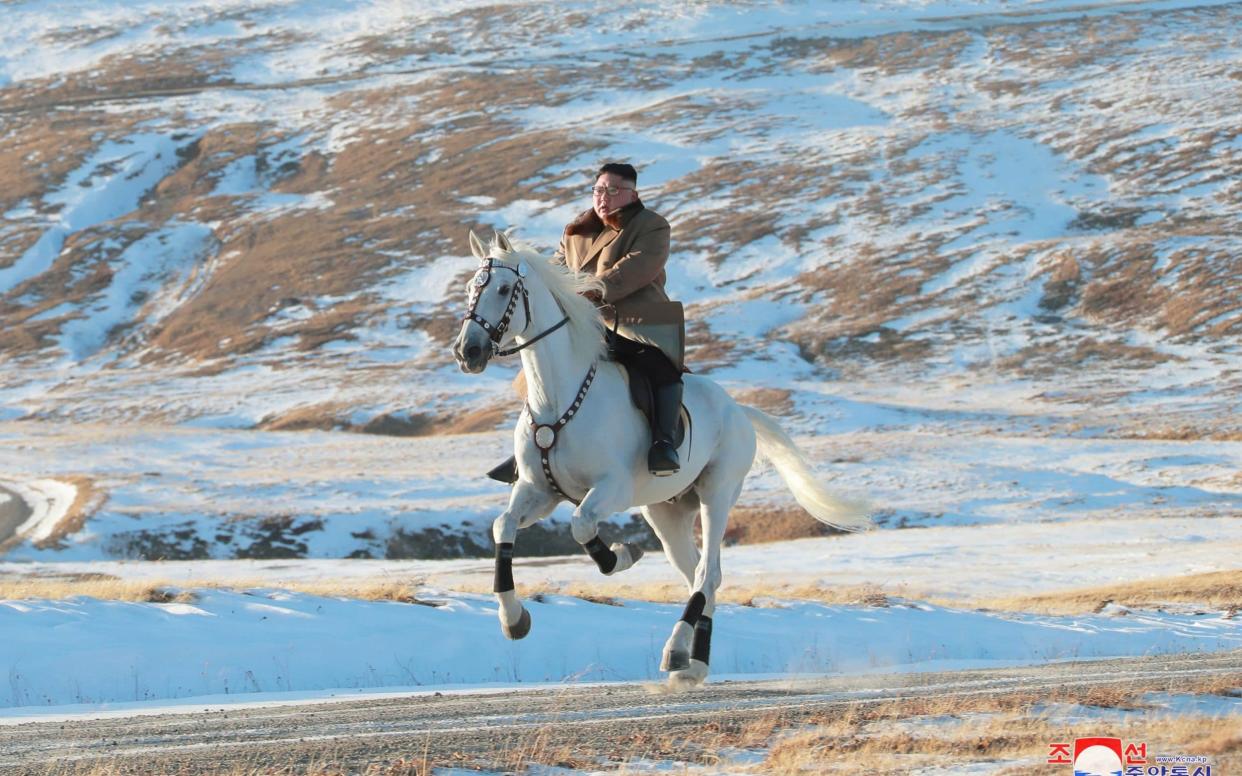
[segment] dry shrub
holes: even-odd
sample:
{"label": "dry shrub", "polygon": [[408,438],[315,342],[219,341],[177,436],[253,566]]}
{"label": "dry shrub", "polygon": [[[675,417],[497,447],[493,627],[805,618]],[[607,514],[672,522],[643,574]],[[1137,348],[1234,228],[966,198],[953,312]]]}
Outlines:
{"label": "dry shrub", "polygon": [[[786,416],[794,414],[795,409],[792,399],[792,391],[781,388],[754,388],[751,389],[732,391],[731,395],[738,403],[757,408],[769,414],[777,416]],[[737,511],[730,514],[731,519],[735,519]]]}
{"label": "dry shrub", "polygon": [[191,591],[177,591],[160,588],[153,588],[149,592],[144,600],[149,603],[169,604],[176,603],[195,603],[199,598]]}
{"label": "dry shrub", "polygon": [[450,435],[493,431],[509,418],[513,408],[502,406],[495,406],[476,410],[463,412],[448,416],[436,429],[433,433]]}
{"label": "dry shrub", "polygon": [[341,427],[341,414],[348,411],[348,407],[334,403],[301,406],[263,417],[256,425],[256,429],[267,431],[285,431],[330,430]]}
{"label": "dry shrub", "polygon": [[1207,734],[1202,738],[1187,745],[1188,753],[1207,755],[1237,754],[1242,752],[1242,734],[1236,730],[1218,730]]}
{"label": "dry shrub", "polygon": [[826,536],[844,532],[814,520],[801,507],[793,506],[752,505],[748,506],[737,506],[731,511],[724,538],[725,545],[754,544]]}

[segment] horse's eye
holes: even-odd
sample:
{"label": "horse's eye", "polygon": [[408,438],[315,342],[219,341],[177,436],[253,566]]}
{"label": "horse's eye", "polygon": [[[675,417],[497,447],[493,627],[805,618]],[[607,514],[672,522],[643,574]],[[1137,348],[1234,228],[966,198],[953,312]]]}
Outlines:
{"label": "horse's eye", "polygon": [[506,295],[510,293],[510,287],[507,285],[502,285],[498,290],[500,295]]}

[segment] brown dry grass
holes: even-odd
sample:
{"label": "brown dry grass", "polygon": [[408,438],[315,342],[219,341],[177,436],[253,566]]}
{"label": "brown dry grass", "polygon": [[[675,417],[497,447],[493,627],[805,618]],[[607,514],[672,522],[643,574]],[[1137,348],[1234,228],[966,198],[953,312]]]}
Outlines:
{"label": "brown dry grass", "polygon": [[338,403],[322,403],[299,407],[265,417],[257,424],[256,428],[269,431],[339,430],[351,432],[389,436],[408,437],[467,434],[493,431],[508,419],[511,410],[501,407],[490,407],[485,409],[436,415],[429,413],[412,413],[408,415],[385,413],[374,417],[363,423],[354,424],[348,419],[352,408]]}
{"label": "brown dry grass", "polygon": [[162,580],[145,581],[123,580],[101,574],[85,574],[71,577],[43,578],[13,578],[0,580],[0,600],[61,600],[79,596],[105,600],[163,603],[191,603],[198,599],[194,590],[229,590],[238,591],[275,589],[318,596],[348,598],[371,601],[389,601],[425,605],[437,605],[434,601],[417,597],[414,591],[418,585],[384,580],[302,582],[285,582],[278,584],[256,580],[181,583]]}
{"label": "brown dry grass", "polygon": [[42,776],[148,776],[157,773],[161,776],[200,776],[208,772],[215,776],[432,776],[434,770],[433,763],[427,758],[416,754],[373,762],[360,766],[339,764],[344,758],[329,753],[310,758],[310,762],[278,765],[257,762],[237,765],[217,764],[206,771],[200,766],[156,760],[150,761],[121,760],[71,763],[52,762],[39,772]]}
{"label": "brown dry grass", "polygon": [[[167,602],[171,596],[185,602],[194,601],[194,590],[261,590],[276,589],[318,596],[435,605],[435,601],[417,597],[421,581],[363,580],[300,582],[273,582],[255,579],[248,580],[177,582],[166,580],[124,580],[103,574],[82,574],[49,578],[29,577],[0,579],[0,600],[60,600],[80,596],[106,600],[142,602]],[[845,586],[832,588],[788,585],[739,589],[722,589],[717,597],[719,602],[755,606],[778,606],[783,600],[806,600],[842,605],[888,606],[893,593],[872,585]],[[633,585],[568,584],[561,586],[538,583],[521,587],[522,596],[564,595],[608,605],[619,605],[617,598],[672,603],[683,603],[688,593],[684,585],[672,583]],[[462,592],[486,594],[491,592],[491,579],[472,584],[458,584],[453,587]]]}
{"label": "brown dry grass", "polygon": [[1198,605],[1235,613],[1242,609],[1242,569],[1163,578],[1026,596],[975,599],[972,603],[980,607],[1008,611],[1024,611],[1048,614],[1075,614],[1098,611],[1108,604],[1138,608],[1157,608],[1170,603]]}
{"label": "brown dry grass", "polygon": [[[773,585],[769,586],[751,586],[744,589],[722,588],[717,595],[717,602],[758,607],[781,606],[783,601],[813,601],[830,605],[889,606],[892,594],[875,585],[860,585],[823,588],[806,585]],[[634,585],[574,584],[547,586],[523,587],[521,595],[566,595],[593,601],[624,599],[670,603],[683,603],[689,593],[683,584],[665,583]],[[476,592],[490,592],[490,586],[486,588],[480,583]]]}
{"label": "brown dry grass", "polygon": [[1209,428],[1188,424],[1186,425],[1159,425],[1136,429],[1123,429],[1116,434],[1117,438],[1147,440],[1188,441],[1242,441],[1242,428],[1233,428],[1216,426]]}
{"label": "brown dry grass", "polygon": [[[889,607],[901,599],[918,599],[956,608],[971,606],[998,611],[1016,611],[1059,615],[1098,612],[1107,604],[1135,608],[1157,608],[1172,604],[1201,607],[1234,616],[1242,610],[1242,574],[1225,571],[1025,596],[963,600],[938,600],[903,586],[882,586],[871,584],[834,586],[807,584],[724,586],[717,596],[720,603],[762,607],[781,606],[783,601],[810,601],[830,605]],[[0,599],[15,600],[29,599],[54,600],[83,596],[105,600],[162,601],[172,590],[184,600],[193,600],[193,589],[253,590],[278,589],[318,596],[436,605],[416,594],[424,580],[363,579],[359,580],[303,582],[248,580],[177,582],[166,580],[124,580],[99,573],[48,578],[28,577],[0,579]],[[553,584],[535,581],[521,586],[522,596],[563,595],[615,606],[620,599],[673,603],[683,603],[688,592],[682,583],[625,584],[606,581],[587,583]],[[491,580],[481,578],[476,582],[454,582],[453,589],[463,592],[485,594],[491,592]]]}
{"label": "brown dry grass", "polygon": [[[693,745],[700,753],[696,759],[710,761],[702,752],[717,752],[726,748],[767,749],[767,758],[754,772],[769,774],[807,774],[833,771],[902,774],[925,764],[946,767],[1007,759],[1024,759],[1040,763],[1046,758],[1048,743],[1086,735],[1099,735],[1099,725],[1062,723],[1039,708],[1051,704],[1072,704],[1095,707],[1142,710],[1142,694],[1170,689],[1159,682],[1092,688],[1085,691],[1054,690],[908,699],[875,703],[859,702],[846,708],[804,715],[785,712],[771,714],[742,725],[713,724],[679,744],[666,742],[655,751],[686,753]],[[1242,746],[1235,720],[1158,715],[1109,725],[1109,733],[1133,741],[1148,741],[1149,751],[1209,755],[1216,764],[1227,765],[1242,760]],[[1200,692],[1199,687],[1178,685],[1178,692]],[[1235,687],[1242,683],[1242,676],[1225,678]],[[922,720],[929,722],[926,727],[907,727]]]}
{"label": "brown dry grass", "polygon": [[[843,712],[816,715],[803,721],[802,730],[788,734],[788,721],[777,719],[769,721],[773,736],[767,743],[769,752],[761,772],[781,774],[836,771],[901,774],[921,765],[949,766],[1018,758],[1043,763],[1049,742],[1070,740],[1082,735],[1099,735],[1100,724],[1060,722],[1054,712],[1037,709],[1054,703],[1133,710],[1145,709],[1142,697],[1145,693],[1167,691],[1198,693],[1242,686],[1242,676],[1236,675],[1190,683],[1138,682],[1125,685],[1093,687],[1086,690],[1062,689],[911,699],[874,704],[858,703]],[[1147,741],[1152,752],[1214,755],[1218,763],[1242,761],[1242,746],[1236,720],[1154,715],[1108,725],[1109,733],[1131,741]],[[934,723],[923,729],[903,727],[905,723],[922,719]],[[723,745],[756,745],[740,736]]]}
{"label": "brown dry grass", "polygon": [[[921,766],[947,767],[1021,759],[1038,768],[1029,772],[1047,773],[1050,766],[1045,763],[1050,743],[1099,734],[1100,723],[1070,724],[1015,715],[961,720],[944,726],[934,735],[921,735],[909,732],[862,734],[826,729],[806,731],[781,740],[771,748],[763,771],[774,774],[796,774],[843,771],[852,773],[905,774]],[[1236,734],[1236,719],[1186,717],[1139,722],[1108,723],[1109,735],[1148,743],[1148,751],[1209,755],[1215,771],[1230,773],[1230,766],[1242,762],[1242,743]],[[1006,770],[1001,773],[1024,773],[1028,770]]]}

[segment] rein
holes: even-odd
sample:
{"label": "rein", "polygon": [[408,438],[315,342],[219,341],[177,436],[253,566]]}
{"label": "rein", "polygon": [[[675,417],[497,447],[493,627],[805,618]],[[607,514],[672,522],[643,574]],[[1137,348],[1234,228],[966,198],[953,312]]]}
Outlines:
{"label": "rein", "polygon": [[[561,321],[522,344],[506,349],[500,349],[500,343],[508,329],[520,294],[523,304],[526,324],[523,329],[523,333],[529,327],[531,320],[529,294],[524,283],[526,268],[524,264],[520,264],[515,268],[489,257],[476,273],[472,283],[468,308],[463,320],[473,321],[483,327],[492,343],[493,356],[502,357],[513,355],[530,346],[569,323],[569,316],[564,316]],[[511,291],[508,305],[500,320],[494,325],[477,314],[476,310],[482,291],[489,283],[496,269],[504,269],[512,272],[517,276]]]}

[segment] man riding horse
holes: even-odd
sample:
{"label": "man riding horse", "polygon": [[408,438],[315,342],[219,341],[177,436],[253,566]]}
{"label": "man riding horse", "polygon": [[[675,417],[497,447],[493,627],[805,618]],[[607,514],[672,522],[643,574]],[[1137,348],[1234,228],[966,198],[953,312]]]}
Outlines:
{"label": "man riding horse", "polygon": [[[673,441],[682,402],[683,385],[681,377],[684,352],[684,321],[681,303],[670,301],[664,289],[670,241],[670,226],[665,219],[642,204],[637,191],[637,171],[628,163],[608,163],[599,168],[592,189],[592,206],[567,225],[554,258],[574,271],[596,275],[604,284],[603,296],[592,295],[608,325],[608,348],[613,359],[648,376],[652,387],[652,443],[648,455],[648,468],[655,477],[678,473],[681,464]],[[512,484],[518,476],[514,457],[489,472],[488,477]]]}

